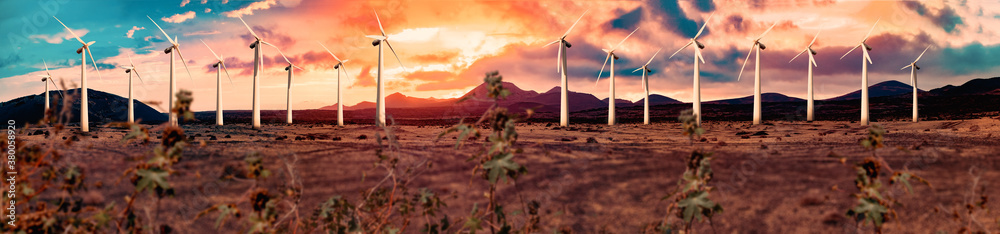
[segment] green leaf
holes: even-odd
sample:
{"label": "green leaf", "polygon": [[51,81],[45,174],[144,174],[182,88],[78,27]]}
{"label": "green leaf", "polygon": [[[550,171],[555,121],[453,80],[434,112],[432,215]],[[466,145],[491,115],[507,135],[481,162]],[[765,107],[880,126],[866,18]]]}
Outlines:
{"label": "green leaf", "polygon": [[876,200],[872,198],[859,198],[856,206],[847,212],[847,215],[854,217],[858,221],[864,220],[865,223],[871,222],[877,227],[881,227],[884,220],[884,215],[888,213],[888,208],[882,205]]}
{"label": "green leaf", "polygon": [[465,223],[464,222],[463,228],[468,228],[472,234],[476,233],[477,230],[482,229],[481,220],[475,216],[478,210],[477,203],[474,203],[473,209]]}
{"label": "green leaf", "polygon": [[488,178],[491,184],[495,184],[499,176],[504,175],[504,181],[506,181],[506,175],[508,170],[512,171],[516,171],[520,166],[516,163],[512,161],[513,154],[509,153],[504,153],[499,155],[493,159],[484,163],[483,166],[484,170],[486,170],[488,174]]}
{"label": "green leaf", "polygon": [[136,190],[149,189],[151,191],[157,188],[163,189],[165,190],[170,188],[170,186],[166,179],[169,175],[169,173],[157,168],[152,169],[141,169],[136,172],[136,174],[139,178],[136,184]]}
{"label": "green leaf", "polygon": [[708,198],[709,193],[706,191],[695,191],[688,194],[686,198],[678,202],[678,207],[682,208],[682,214],[684,221],[690,223],[694,219],[701,221],[702,216],[706,216],[710,218],[715,213],[722,212],[722,207]]}
{"label": "green leaf", "polygon": [[911,179],[916,180],[923,183],[928,185],[930,187],[930,183],[924,179],[909,172],[897,172],[890,180],[890,184],[899,183],[901,182],[906,187],[909,194],[913,194],[913,189],[911,183],[909,182]]}

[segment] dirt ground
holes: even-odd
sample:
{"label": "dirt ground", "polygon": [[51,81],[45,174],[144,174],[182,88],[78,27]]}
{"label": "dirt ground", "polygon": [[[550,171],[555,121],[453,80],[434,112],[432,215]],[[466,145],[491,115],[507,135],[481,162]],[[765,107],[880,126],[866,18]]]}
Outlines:
{"label": "dirt ground", "polygon": [[[696,224],[695,232],[744,233],[847,233],[855,231],[855,221],[843,215],[856,202],[849,194],[855,191],[853,164],[872,154],[857,144],[867,133],[867,127],[845,121],[792,122],[776,121],[753,127],[747,122],[705,121],[705,140],[692,143],[680,133],[677,121],[645,125],[627,124],[612,126],[596,124],[573,124],[567,128],[556,128],[544,123],[519,124],[517,146],[525,151],[513,159],[529,171],[517,180],[517,185],[501,184],[499,195],[508,207],[519,207],[527,200],[541,203],[541,226],[545,233],[565,227],[580,233],[593,233],[603,230],[615,233],[635,233],[665,218],[668,202],[660,199],[672,191],[684,170],[685,158],[694,148],[714,152],[712,185],[718,189],[710,196],[726,210],[709,222]],[[170,179],[178,194],[162,201],[159,219],[183,233],[202,233],[214,230],[215,216],[195,218],[197,213],[214,204],[245,200],[243,193],[251,184],[248,180],[221,180],[223,174],[243,164],[243,156],[256,151],[266,156],[266,167],[275,171],[271,183],[284,184],[289,171],[284,162],[293,162],[291,171],[303,181],[302,216],[308,216],[319,203],[337,194],[356,201],[360,190],[372,187],[385,173],[372,166],[376,159],[376,133],[383,129],[361,125],[338,126],[326,124],[268,125],[257,131],[242,123],[220,127],[208,125],[184,125],[185,132],[194,138],[194,146],[188,147]],[[905,168],[927,179],[933,187],[916,185],[912,196],[899,189],[889,190],[899,200],[898,217],[886,226],[887,233],[958,233],[960,226],[971,225],[973,230],[1000,231],[999,203],[987,203],[989,212],[979,211],[969,218],[964,204],[978,198],[980,187],[994,200],[1000,192],[1000,120],[983,118],[973,120],[876,123],[888,130],[885,147],[875,151],[897,170]],[[434,165],[412,180],[411,188],[425,187],[445,196],[445,214],[459,226],[474,204],[484,207],[485,181],[470,174],[475,163],[465,161],[483,138],[456,151],[452,135],[434,141],[447,126],[392,126],[400,148],[393,152],[413,161],[427,160]],[[60,151],[64,159],[85,169],[88,183],[102,182],[103,187],[87,190],[84,201],[95,204],[124,203],[124,197],[133,191],[127,180],[119,182],[123,171],[135,164],[135,155],[148,155],[159,141],[155,139],[148,145],[120,142],[126,130],[95,126],[93,134]],[[41,134],[20,137],[30,143],[51,143],[62,139],[44,140]],[[140,201],[139,209],[153,213],[154,204]],[[846,166],[830,154],[848,157]],[[517,222],[523,222],[524,214],[510,215]],[[146,126],[152,128],[151,136],[159,136],[156,126]],[[223,229],[240,228],[231,221]]]}

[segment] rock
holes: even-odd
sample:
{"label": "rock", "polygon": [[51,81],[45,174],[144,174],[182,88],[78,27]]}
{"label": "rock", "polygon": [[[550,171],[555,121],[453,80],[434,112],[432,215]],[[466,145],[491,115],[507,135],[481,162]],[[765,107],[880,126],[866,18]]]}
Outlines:
{"label": "rock", "polygon": [[299,141],[305,140],[307,138],[300,136],[296,136],[294,139],[294,140]]}
{"label": "rock", "polygon": [[759,147],[762,149],[767,149],[769,148],[765,145],[763,144]]}
{"label": "rock", "polygon": [[551,123],[548,123],[544,126],[546,127],[550,127],[554,124]]}
{"label": "rock", "polygon": [[751,135],[755,136],[758,136],[769,135],[764,131],[760,131],[756,132],[753,134]]}
{"label": "rock", "polygon": [[217,140],[216,136],[212,135],[209,135],[209,140]]}
{"label": "rock", "polygon": [[224,138],[231,138],[231,135],[225,135]]}
{"label": "rock", "polygon": [[724,141],[719,141],[718,144],[720,146],[727,146],[728,144]]}
{"label": "rock", "polygon": [[336,141],[340,141],[343,139],[339,136],[335,137],[332,137],[331,140]]}
{"label": "rock", "polygon": [[368,138],[369,137],[363,134],[361,135],[360,135],[356,138],[359,140],[363,140]]}
{"label": "rock", "polygon": [[577,140],[579,138],[575,137],[563,137],[565,138],[561,138],[560,141],[566,142],[573,141]]}
{"label": "rock", "polygon": [[43,131],[41,130],[36,130],[30,135],[42,135],[43,133]]}
{"label": "rock", "polygon": [[742,138],[740,139],[749,139],[750,137],[751,136],[744,135],[740,137]]}
{"label": "rock", "polygon": [[595,144],[599,142],[593,137],[589,137],[586,139],[587,143],[595,143]]}

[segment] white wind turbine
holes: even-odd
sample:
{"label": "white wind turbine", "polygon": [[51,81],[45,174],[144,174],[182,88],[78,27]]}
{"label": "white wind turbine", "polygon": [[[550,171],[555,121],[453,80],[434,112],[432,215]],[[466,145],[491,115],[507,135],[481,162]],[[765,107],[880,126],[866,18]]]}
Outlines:
{"label": "white wind turbine", "polygon": [[385,108],[384,91],[382,75],[383,67],[383,44],[387,45],[403,69],[406,70],[402,65],[401,61],[389,42],[388,37],[383,28],[376,12],[373,10],[382,36],[376,35],[369,35],[365,37],[375,39],[372,43],[373,46],[378,46],[379,52],[377,77],[376,122],[376,126],[385,126]]}
{"label": "white wind turbine", "polygon": [[811,48],[818,38],[819,32],[818,32],[812,41],[809,43],[805,49],[792,58],[789,62],[790,63],[803,53],[808,52],[808,61],[807,68],[808,66],[807,85],[808,86],[807,93],[807,121],[814,121],[814,102],[813,67],[818,67],[815,60],[814,56],[818,53]]}
{"label": "white wind turbine", "polygon": [[659,53],[662,48],[657,50],[646,64],[639,68],[633,71],[633,73],[642,70],[642,79],[641,83],[645,93],[644,106],[644,116],[643,114],[644,119],[643,123],[648,125],[650,123],[649,114],[649,91],[648,76],[648,72],[652,72],[648,67],[658,53]]}
{"label": "white wind turbine", "polygon": [[284,70],[288,71],[288,80],[286,104],[287,109],[286,113],[287,113],[286,124],[292,124],[293,122],[292,107],[291,103],[292,97],[291,93],[292,89],[293,69],[294,67],[300,70],[304,70],[302,68],[294,65],[276,46],[275,48],[288,64],[284,69]]}
{"label": "white wind turbine", "polygon": [[144,80],[143,82],[138,72],[135,65],[130,56],[127,54],[129,61],[129,65],[120,67],[126,69],[124,73],[129,73],[129,80],[128,85],[129,83],[128,100],[128,108],[127,121],[130,123],[134,123],[134,106],[132,78],[132,74],[135,74],[138,79],[144,84]]}
{"label": "white wind turbine", "polygon": [[164,53],[170,55],[170,61],[169,76],[170,82],[169,89],[168,110],[172,110],[169,113],[169,124],[176,127],[178,123],[177,115],[173,111],[174,99],[174,95],[176,92],[176,82],[174,78],[174,66],[175,62],[174,51],[176,51],[189,75],[190,79],[194,80],[187,65],[187,61],[183,57],[178,44],[176,36],[172,39],[152,18],[147,15],[147,16],[164,35],[171,44],[169,48],[164,49]]}
{"label": "white wind turbine", "polygon": [[609,49],[601,49],[607,53],[606,59],[597,79],[598,83],[603,72],[604,66],[608,64],[608,60],[611,60],[611,64],[609,72],[610,73],[609,94],[609,106],[608,125],[614,125],[616,121],[615,120],[615,85],[614,68],[615,62],[618,58],[618,56],[614,54],[615,50],[621,46],[624,42],[628,38],[638,30],[638,26],[636,29],[623,39],[620,43]]}
{"label": "white wind turbine", "polygon": [[240,16],[238,17],[255,39],[249,46],[252,49],[254,49],[254,71],[253,76],[252,121],[253,128],[258,129],[261,127],[260,118],[260,105],[259,84],[258,75],[260,70],[263,65],[263,61],[260,44],[268,45],[278,49],[273,44],[263,41]]}
{"label": "white wind turbine", "polygon": [[[89,132],[89,109],[87,80],[86,75],[86,58],[89,54],[100,79],[103,79],[94,59],[89,46],[95,43],[95,41],[85,42],[69,28],[57,18],[53,16],[61,25],[82,44],[81,48],[77,49],[77,53],[81,55],[81,105],[80,110],[81,132]],[[86,51],[86,54],[82,53]]]}
{"label": "white wind turbine", "polygon": [[765,45],[759,42],[769,31],[775,27],[777,23],[775,23],[754,40],[751,48],[744,62],[737,80],[741,80],[740,79],[751,54],[756,51],[755,64],[755,72],[753,114],[753,124],[757,125],[761,123],[762,115],[761,90],[760,55],[760,51],[766,49]]}
{"label": "white wind turbine", "polygon": [[[347,70],[346,72],[346,67],[345,63],[349,61],[349,59],[341,60],[336,56],[326,47],[321,42],[316,42],[319,44],[332,56],[337,60],[338,64],[334,65],[334,69],[337,70],[338,75],[337,78],[337,122],[338,126],[344,126],[343,115],[343,111],[342,94],[340,74],[342,70],[344,74],[349,76]],[[342,67],[345,69],[339,69]]]}
{"label": "white wind turbine", "polygon": [[693,93],[693,98],[692,102],[694,115],[696,116],[696,123],[700,126],[702,114],[700,102],[701,98],[700,91],[700,66],[698,62],[705,63],[701,51],[705,46],[697,40],[707,26],[708,21],[715,15],[713,14],[705,20],[704,24],[698,32],[689,42],[674,53],[669,57],[671,58],[682,50],[693,44],[697,46],[694,47],[694,58]]}
{"label": "white wind turbine", "polygon": [[573,25],[558,39],[545,45],[544,47],[554,44],[559,43],[557,62],[557,70],[561,75],[561,88],[560,111],[560,126],[567,126],[569,121],[568,116],[569,115],[568,108],[568,79],[566,71],[566,57],[563,55],[566,54],[566,48],[570,48],[571,44],[566,39],[566,38],[572,30],[582,18],[590,10],[588,10],[583,13]]}
{"label": "white wind turbine", "polygon": [[224,125],[223,117],[223,113],[221,101],[222,96],[221,93],[221,74],[224,70],[232,86],[233,82],[227,68],[225,66],[223,57],[218,55],[202,40],[200,41],[204,44],[218,61],[212,65],[217,69],[217,100],[216,123],[219,127],[220,126]]}
{"label": "white wind turbine", "polygon": [[[45,100],[43,116],[45,112],[46,114],[50,108],[49,86],[47,84],[52,83],[54,87],[59,87],[52,81],[52,77],[47,66],[47,64],[43,59],[43,66],[44,64],[46,74],[44,75],[39,75],[37,76],[42,77],[41,80],[45,85]],[[58,92],[61,98],[64,98],[62,92]]]}
{"label": "white wind turbine", "polygon": [[918,122],[918,92],[916,74],[916,70],[919,70],[920,68],[916,63],[924,54],[930,47],[929,45],[913,62],[908,65],[901,68],[902,70],[910,66],[911,70],[911,85],[913,88],[913,101],[912,99],[913,111],[912,122]]}
{"label": "white wind turbine", "polygon": [[880,19],[875,22],[872,28],[869,32],[859,44],[853,48],[843,55],[840,59],[842,59],[852,52],[856,49],[863,46],[862,55],[863,53],[862,62],[862,75],[861,80],[862,86],[861,90],[862,94],[861,101],[861,117],[860,124],[863,126],[869,125],[869,106],[868,83],[868,65],[872,63],[872,61],[868,53],[872,48],[866,44],[867,39],[870,37],[877,24]]}

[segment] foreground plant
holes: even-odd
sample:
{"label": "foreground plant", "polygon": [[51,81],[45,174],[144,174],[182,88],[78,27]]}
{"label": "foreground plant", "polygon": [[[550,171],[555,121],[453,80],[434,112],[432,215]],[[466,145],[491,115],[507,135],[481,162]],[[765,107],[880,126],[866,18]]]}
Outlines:
{"label": "foreground plant", "polygon": [[[668,205],[667,214],[672,213],[681,220],[681,225],[686,232],[690,232],[695,221],[702,222],[703,218],[708,220],[710,224],[713,216],[724,211],[722,206],[713,201],[709,197],[710,193],[714,188],[708,185],[714,176],[710,164],[713,153],[698,149],[691,152],[686,162],[686,169],[674,191],[661,199],[665,200],[673,198],[673,202]],[[682,127],[682,134],[689,137],[692,144],[706,132],[697,123],[696,118],[691,110],[684,110],[678,117]],[[670,234],[676,226],[669,222],[669,215],[661,223],[660,230]]]}
{"label": "foreground plant", "polygon": [[[460,149],[466,139],[478,139],[483,133],[479,131],[479,126],[486,126],[489,130],[486,142],[467,161],[477,161],[472,174],[479,176],[488,182],[488,189],[487,193],[488,203],[486,209],[481,210],[474,206],[470,215],[466,220],[463,229],[473,233],[485,226],[493,233],[507,233],[515,230],[515,226],[507,216],[503,205],[498,203],[497,190],[499,184],[509,182],[515,185],[518,175],[527,173],[527,169],[514,161],[515,154],[523,153],[522,149],[515,147],[518,136],[515,128],[518,121],[529,118],[533,112],[530,108],[524,117],[510,113],[508,109],[499,106],[499,102],[512,93],[503,86],[502,78],[497,71],[487,72],[484,81],[487,86],[487,96],[493,102],[491,106],[475,123],[471,124],[461,122],[438,135],[438,140],[450,133],[458,133],[455,149]],[[516,212],[529,214],[525,222],[518,230],[528,233],[538,229],[537,201],[530,201],[531,207],[522,203],[522,210]],[[468,96],[458,101],[461,102],[474,97]]]}
{"label": "foreground plant", "polygon": [[867,138],[861,140],[859,144],[865,149],[870,151],[872,155],[857,163],[853,167],[856,173],[855,185],[859,191],[851,195],[857,199],[855,206],[845,213],[854,219],[859,227],[871,223],[877,233],[881,233],[885,223],[898,216],[893,205],[899,204],[892,193],[887,193],[880,176],[883,170],[893,175],[888,180],[889,185],[902,184],[908,193],[913,194],[913,188],[910,181],[914,180],[932,186],[926,180],[908,171],[894,171],[883,158],[876,154],[877,149],[884,147],[884,136],[886,132],[882,127],[876,124],[869,128]]}

